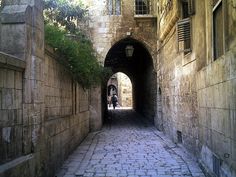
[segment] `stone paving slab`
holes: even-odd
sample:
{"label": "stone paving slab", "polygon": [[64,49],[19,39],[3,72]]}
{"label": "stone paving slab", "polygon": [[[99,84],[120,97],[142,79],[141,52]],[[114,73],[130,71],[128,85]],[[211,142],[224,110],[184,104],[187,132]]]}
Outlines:
{"label": "stone paving slab", "polygon": [[205,177],[198,165],[195,158],[181,147],[180,147],[173,143],[168,139],[152,125],[136,113],[130,110],[111,110],[110,112],[112,119],[103,127],[102,131],[89,134],[89,135],[77,149],[68,159],[57,174],[56,177],[136,177],[201,177]]}

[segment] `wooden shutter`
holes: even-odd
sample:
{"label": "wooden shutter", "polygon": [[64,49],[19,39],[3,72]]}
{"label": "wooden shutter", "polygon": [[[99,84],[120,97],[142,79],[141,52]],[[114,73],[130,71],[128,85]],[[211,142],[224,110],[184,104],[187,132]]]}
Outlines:
{"label": "wooden shutter", "polygon": [[189,15],[193,15],[195,12],[195,0],[188,0],[188,13]]}
{"label": "wooden shutter", "polygon": [[186,19],[179,20],[177,23],[177,30],[178,46],[178,50],[181,51],[190,51],[191,49],[189,45],[189,48],[185,48],[185,46],[183,50],[180,50],[180,44],[191,40],[191,23],[190,18],[184,18]]}

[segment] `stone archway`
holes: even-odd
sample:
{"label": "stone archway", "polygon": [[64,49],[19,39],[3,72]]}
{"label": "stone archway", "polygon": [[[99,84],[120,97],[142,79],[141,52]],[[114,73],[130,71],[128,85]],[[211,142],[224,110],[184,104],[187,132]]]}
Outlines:
{"label": "stone archway", "polygon": [[[130,79],[132,83],[133,91],[133,106],[134,110],[140,113],[146,117],[153,121],[154,117],[156,113],[156,93],[157,82],[156,75],[153,64],[153,60],[149,52],[143,43],[135,39],[129,37],[119,41],[112,46],[108,52],[105,59],[104,67],[111,67],[113,74],[117,72],[122,72],[126,74]],[[127,46],[132,46],[133,50],[133,54],[130,57],[126,55]],[[103,92],[105,92],[105,88]]]}

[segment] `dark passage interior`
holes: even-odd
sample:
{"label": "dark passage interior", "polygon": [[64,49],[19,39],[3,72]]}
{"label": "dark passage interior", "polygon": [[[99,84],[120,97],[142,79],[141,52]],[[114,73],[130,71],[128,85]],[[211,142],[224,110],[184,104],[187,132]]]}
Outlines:
{"label": "dark passage interior", "polygon": [[[113,74],[118,72],[122,72],[126,74],[130,79],[132,84],[133,90],[133,108],[134,110],[152,121],[155,115],[156,109],[156,90],[157,84],[156,73],[154,72],[153,61],[151,56],[149,52],[144,45],[140,42],[132,38],[128,37],[120,41],[113,45],[107,54],[104,66],[112,69]],[[107,88],[105,84],[103,87],[103,111],[106,113],[107,111],[107,98],[106,100]],[[104,118],[106,119],[106,114],[105,114]]]}

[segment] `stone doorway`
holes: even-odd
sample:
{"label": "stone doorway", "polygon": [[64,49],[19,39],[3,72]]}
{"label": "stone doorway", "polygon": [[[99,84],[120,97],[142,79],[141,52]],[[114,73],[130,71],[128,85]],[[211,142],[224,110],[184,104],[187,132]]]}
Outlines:
{"label": "stone doorway", "polygon": [[[132,85],[133,105],[133,109],[137,112],[141,114],[145,117],[149,119],[153,122],[156,111],[156,104],[157,82],[156,73],[153,64],[153,60],[148,50],[143,43],[130,37],[128,37],[119,41],[112,46],[108,52],[105,60],[104,67],[109,67],[112,71],[112,75],[118,72],[121,72],[125,74],[130,78]],[[103,109],[105,113],[107,110],[107,100],[105,95],[107,94],[107,87],[105,84],[103,87]],[[127,53],[129,49],[132,49],[131,53]]]}

